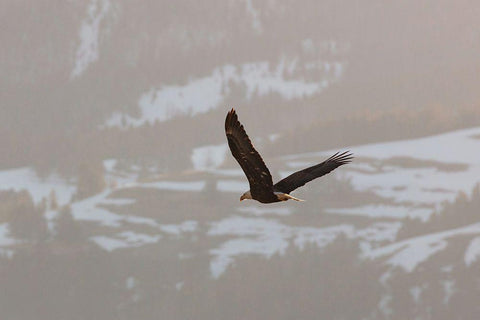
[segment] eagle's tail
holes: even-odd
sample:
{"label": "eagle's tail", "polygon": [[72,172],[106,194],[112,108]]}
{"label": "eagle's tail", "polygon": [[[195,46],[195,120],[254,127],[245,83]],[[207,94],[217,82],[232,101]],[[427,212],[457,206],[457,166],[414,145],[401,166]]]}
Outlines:
{"label": "eagle's tail", "polygon": [[301,201],[301,202],[305,201],[305,200],[294,197],[288,194],[285,194],[285,197],[289,199],[291,199],[297,201]]}

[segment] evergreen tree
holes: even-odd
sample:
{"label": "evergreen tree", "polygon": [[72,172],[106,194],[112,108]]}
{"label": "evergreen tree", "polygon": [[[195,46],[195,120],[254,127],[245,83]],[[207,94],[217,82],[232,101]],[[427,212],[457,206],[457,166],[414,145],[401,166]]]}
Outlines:
{"label": "evergreen tree", "polygon": [[78,224],[74,219],[72,215],[70,206],[64,206],[60,211],[55,221],[55,239],[58,240],[69,243],[76,243],[81,242],[84,238],[82,234],[82,230]]}
{"label": "evergreen tree", "polygon": [[51,210],[57,210],[58,208],[58,204],[55,190],[52,189],[49,196],[49,206]]}
{"label": "evergreen tree", "polygon": [[106,184],[104,178],[104,170],[103,163],[100,161],[97,162],[85,163],[79,166],[78,173],[78,177],[76,199],[83,199],[94,195],[100,192],[105,188]]}
{"label": "evergreen tree", "polygon": [[43,214],[44,212],[41,208],[34,205],[32,197],[28,191],[24,190],[13,194],[14,205],[11,209],[9,225],[10,234],[14,237],[18,239],[30,241],[41,241],[46,239],[48,234],[47,226],[45,218]]}

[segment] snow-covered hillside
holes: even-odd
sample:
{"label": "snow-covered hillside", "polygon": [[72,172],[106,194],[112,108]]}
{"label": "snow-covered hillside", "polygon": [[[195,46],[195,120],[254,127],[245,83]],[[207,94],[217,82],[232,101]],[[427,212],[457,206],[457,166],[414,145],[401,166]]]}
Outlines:
{"label": "snow-covered hillside", "polygon": [[[0,287],[0,318],[11,319],[365,319],[478,319],[480,228],[477,212],[480,207],[480,95],[478,21],[480,6],[474,0],[376,1],[261,1],[76,0],[67,1],[0,1],[2,49],[0,53]],[[355,161],[293,192],[304,201],[265,205],[252,201],[237,201],[250,186],[225,142],[223,119],[232,106],[238,111],[241,120],[276,181],[341,151],[352,150]]]}
{"label": "snow-covered hillside", "polygon": [[[478,254],[477,246],[480,230],[477,224],[396,242],[396,235],[406,218],[418,219],[427,223],[431,215],[446,201],[452,201],[459,191],[469,192],[480,179],[480,157],[478,153],[480,128],[472,128],[424,138],[386,143],[350,147],[356,157],[354,162],[337,170],[334,174],[338,179],[348,180],[356,192],[372,192],[379,198],[374,202],[364,201],[353,207],[320,208],[315,198],[307,198],[307,203],[317,210],[315,214],[339,216],[343,223],[328,226],[290,225],[286,218],[302,213],[302,203],[284,203],[279,205],[267,206],[252,202],[237,204],[237,196],[247,189],[248,185],[240,169],[236,167],[229,168],[221,167],[221,163],[229,153],[224,145],[194,149],[191,163],[198,171],[190,178],[184,174],[142,182],[135,173],[122,173],[115,169],[115,160],[109,159],[104,162],[107,181],[115,181],[115,186],[96,195],[70,204],[72,216],[79,221],[88,221],[113,229],[108,234],[96,233],[90,238],[107,251],[141,246],[162,241],[163,237],[174,235],[180,239],[201,232],[220,242],[208,249],[211,259],[210,267],[212,276],[218,277],[239,257],[250,254],[269,256],[283,253],[291,244],[301,248],[307,243],[315,244],[319,247],[325,247],[340,235],[362,241],[362,257],[383,261],[383,257],[389,257],[386,263],[393,266],[400,266],[409,271],[447,247],[448,242],[458,236],[469,236],[473,241],[464,254],[465,263],[470,264]],[[174,224],[162,222],[163,215],[159,212],[158,217],[146,217],[142,211],[118,210],[122,207],[135,207],[136,197],[122,198],[115,195],[124,190],[154,190],[183,193],[204,193],[208,183],[203,173],[208,173],[214,182],[215,196],[228,199],[228,203],[224,209],[225,217],[217,217],[205,222],[189,219]],[[66,204],[75,190],[69,183],[53,176],[42,181],[26,168],[1,172],[2,189],[27,189],[37,203],[54,189],[60,204]],[[282,176],[319,161],[331,154],[333,151],[292,155],[273,161]],[[326,177],[310,183],[305,189],[310,192],[332,178]],[[7,240],[4,231],[2,246],[6,249],[15,244]],[[58,216],[59,212],[51,209],[46,216],[51,220]],[[366,217],[368,222],[358,226],[354,217]],[[147,231],[138,231],[136,225],[148,226]],[[301,195],[304,190],[300,188],[296,193]],[[198,229],[199,224],[203,224],[204,228]],[[177,203],[178,208],[185,204]],[[207,154],[213,159],[205,158]]]}

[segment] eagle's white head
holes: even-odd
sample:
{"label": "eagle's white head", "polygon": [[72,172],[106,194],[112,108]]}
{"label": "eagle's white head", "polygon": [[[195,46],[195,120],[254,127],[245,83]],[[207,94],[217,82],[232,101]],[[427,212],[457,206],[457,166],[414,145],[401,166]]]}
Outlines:
{"label": "eagle's white head", "polygon": [[250,191],[246,191],[240,198],[240,201],[247,199],[252,199],[252,197]]}

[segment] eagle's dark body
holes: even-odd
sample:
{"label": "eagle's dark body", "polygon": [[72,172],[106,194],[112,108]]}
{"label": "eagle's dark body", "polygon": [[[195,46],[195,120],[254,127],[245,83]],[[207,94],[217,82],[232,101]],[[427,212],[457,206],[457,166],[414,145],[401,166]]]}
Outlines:
{"label": "eagle's dark body", "polygon": [[247,199],[253,199],[263,203],[270,203],[284,201],[291,199],[299,201],[301,200],[289,195],[290,192],[302,186],[308,182],[326,174],[338,167],[351,161],[353,157],[350,152],[337,153],[321,163],[294,173],[274,184],[270,173],[262,158],[255,149],[238,118],[234,108],[227,115],[225,122],[225,130],[229,147],[233,155],[240,165],[246,176],[249,182],[250,190],[243,194],[240,200]]}

